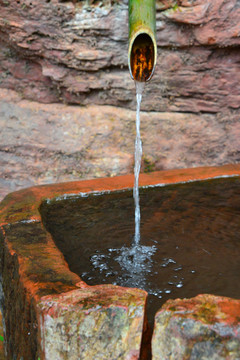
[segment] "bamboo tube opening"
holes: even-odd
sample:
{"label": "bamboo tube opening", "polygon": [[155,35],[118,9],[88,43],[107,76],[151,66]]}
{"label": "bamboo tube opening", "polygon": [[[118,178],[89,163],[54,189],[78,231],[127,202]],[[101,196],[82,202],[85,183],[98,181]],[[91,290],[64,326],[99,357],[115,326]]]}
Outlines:
{"label": "bamboo tube opening", "polygon": [[132,44],[130,51],[130,73],[132,78],[137,81],[141,82],[145,82],[150,80],[153,74],[155,66],[155,48],[153,40],[151,36],[144,32],[139,34],[138,34]]}

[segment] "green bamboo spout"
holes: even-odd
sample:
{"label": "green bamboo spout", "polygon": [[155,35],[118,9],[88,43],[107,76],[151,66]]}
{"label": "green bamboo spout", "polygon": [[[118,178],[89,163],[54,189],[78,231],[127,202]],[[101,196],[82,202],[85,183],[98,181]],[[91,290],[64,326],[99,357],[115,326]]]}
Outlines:
{"label": "green bamboo spout", "polygon": [[157,56],[157,48],[155,36],[156,30],[156,7],[155,0],[129,0],[129,39],[128,62],[130,74],[133,79],[140,82],[149,81],[152,77],[155,68]]}

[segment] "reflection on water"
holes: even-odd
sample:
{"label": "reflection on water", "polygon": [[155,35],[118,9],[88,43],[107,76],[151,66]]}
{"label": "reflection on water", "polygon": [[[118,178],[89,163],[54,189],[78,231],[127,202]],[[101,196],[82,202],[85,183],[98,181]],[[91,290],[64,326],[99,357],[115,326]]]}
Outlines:
{"label": "reflection on water", "polygon": [[141,288],[149,292],[149,315],[151,320],[156,310],[169,298],[179,298],[192,297],[202,293],[209,293],[231,297],[240,298],[240,284],[239,280],[240,266],[240,178],[221,179],[145,189],[140,189],[141,203],[141,245],[134,246],[134,207],[131,191],[118,192],[96,196],[94,194],[86,197],[73,196],[68,199],[47,202],[42,205],[40,210],[46,227],[51,233],[56,244],[62,252],[72,271],[78,274],[90,285],[108,283]]}

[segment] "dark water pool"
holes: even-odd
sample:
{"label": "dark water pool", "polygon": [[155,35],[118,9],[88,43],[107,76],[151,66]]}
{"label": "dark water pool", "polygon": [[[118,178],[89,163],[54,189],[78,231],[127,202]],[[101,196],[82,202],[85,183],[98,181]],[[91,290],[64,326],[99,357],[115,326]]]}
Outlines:
{"label": "dark water pool", "polygon": [[177,298],[192,297],[200,293],[209,293],[236,298],[240,298],[240,179],[236,178],[225,178],[159,187],[140,189],[141,221],[141,246],[137,248],[133,247],[134,231],[134,205],[131,191],[124,191],[107,194],[93,194],[86,196],[70,196],[43,202],[40,209],[45,226],[52,235],[55,242],[64,255],[72,271],[80,275],[82,279],[91,285],[105,283],[109,283],[145,289],[149,294],[148,306],[150,323],[152,324],[154,313],[168,298]]}

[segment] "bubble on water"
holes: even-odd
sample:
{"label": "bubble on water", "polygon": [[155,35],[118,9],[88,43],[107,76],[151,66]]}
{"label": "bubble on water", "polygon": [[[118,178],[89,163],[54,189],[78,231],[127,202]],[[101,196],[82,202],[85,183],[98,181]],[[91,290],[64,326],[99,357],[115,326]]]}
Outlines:
{"label": "bubble on water", "polygon": [[105,275],[107,277],[112,277],[117,275],[118,273],[115,271],[109,270],[111,271],[106,272]]}
{"label": "bubble on water", "polygon": [[180,265],[172,270],[176,271],[179,271],[183,269],[182,265]]}
{"label": "bubble on water", "polygon": [[177,288],[181,288],[183,285],[183,283],[181,281],[177,284],[176,285]]}
{"label": "bubble on water", "polygon": [[176,261],[170,258],[164,258],[163,261],[160,266],[162,267],[166,267],[170,264],[173,263],[171,264],[176,264]]}
{"label": "bubble on water", "polygon": [[100,264],[99,267],[100,272],[102,272],[104,270],[108,270],[108,268],[107,264],[103,263],[104,264]]}
{"label": "bubble on water", "polygon": [[100,270],[98,271],[103,272],[104,270],[108,270],[108,266],[106,260],[109,258],[106,255],[102,254],[97,254],[90,256],[90,260],[94,268]]}
{"label": "bubble on water", "polygon": [[164,291],[166,294],[170,294],[171,292],[171,290],[169,289],[164,289]]}
{"label": "bubble on water", "polygon": [[153,295],[159,298],[160,300],[162,297],[162,292],[164,291],[157,289],[149,289],[148,292],[150,295]]}

